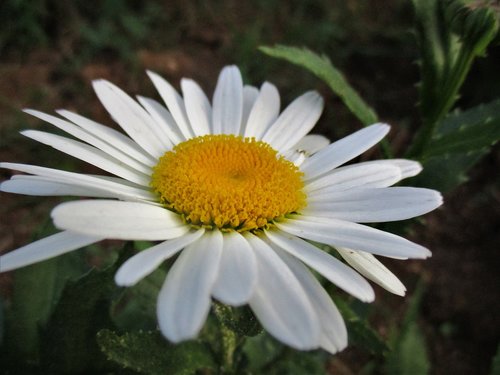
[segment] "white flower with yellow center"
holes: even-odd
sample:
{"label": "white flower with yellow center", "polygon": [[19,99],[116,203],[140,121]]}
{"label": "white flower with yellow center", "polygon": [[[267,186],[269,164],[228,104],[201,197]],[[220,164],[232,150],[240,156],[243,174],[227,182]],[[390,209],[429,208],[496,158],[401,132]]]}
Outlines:
{"label": "white flower with yellow center", "polygon": [[[103,105],[128,136],[69,111],[58,111],[60,118],[32,110],[25,111],[52,124],[79,140],[36,130],[23,131],[24,135],[107,171],[116,177],[82,174],[23,164],[1,163],[0,167],[28,173],[14,176],[0,185],[1,191],[32,195],[65,195],[101,198],[61,203],[51,213],[55,225],[61,232],[25,246],[0,257],[0,271],[4,272],[65,253],[105,239],[161,241],[156,245],[137,254],[122,264],[115,277],[118,286],[131,286],[152,272],[164,261],[180,252],[168,274],[158,297],[157,315],[161,332],[173,342],[194,338],[202,327],[209,311],[212,297],[231,306],[249,305],[265,329],[276,338],[296,349],[322,348],[333,353],[347,346],[347,334],[343,320],[333,302],[308,268],[313,269],[343,290],[365,302],[374,301],[374,289],[356,271],[395,294],[403,295],[406,289],[397,278],[375,258],[373,254],[396,258],[424,258],[431,255],[427,249],[398,236],[360,224],[408,219],[429,212],[442,204],[441,194],[432,190],[407,187],[389,187],[404,178],[417,174],[422,168],[417,162],[398,159],[367,162],[342,166],[380,141],[389,131],[389,125],[375,124],[331,144],[322,136],[308,134],[319,118],[323,108],[322,98],[315,92],[308,92],[296,99],[280,114],[280,97],[274,85],[265,82],[260,89],[243,85],[239,69],[232,66],[222,69],[211,104],[199,86],[189,78],[181,80],[182,96],[156,73],[148,73],[167,106],[140,96],[137,102],[111,83],[101,80],[94,82],[94,88]],[[307,241],[313,241],[333,246],[352,268]]]}

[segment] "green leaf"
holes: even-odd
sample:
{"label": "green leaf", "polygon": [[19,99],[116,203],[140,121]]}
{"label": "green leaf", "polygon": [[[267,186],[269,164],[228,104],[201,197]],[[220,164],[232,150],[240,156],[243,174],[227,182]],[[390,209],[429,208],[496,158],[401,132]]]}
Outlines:
{"label": "green leaf", "polygon": [[51,310],[51,305],[55,297],[54,285],[57,273],[57,259],[52,259],[45,262],[36,264],[17,270],[14,275],[14,288],[10,308],[7,313],[6,342],[6,347],[17,357],[23,357],[27,360],[38,361],[39,329],[47,320]]}
{"label": "green leaf", "polygon": [[349,335],[349,339],[354,345],[367,350],[376,355],[382,356],[381,355],[388,350],[387,343],[379,336],[377,332],[373,330],[365,319],[361,319],[357,313],[343,300],[339,298],[334,298],[335,303],[345,320]]}
{"label": "green leaf", "polygon": [[409,375],[417,374],[422,375],[428,374],[430,370],[430,363],[428,357],[426,344],[423,336],[418,326],[414,321],[407,328],[404,335],[400,339],[397,347],[389,356],[386,363],[388,374]]}
{"label": "green leaf", "polygon": [[479,151],[483,149],[487,149],[494,145],[500,138],[500,118],[495,121],[478,124],[473,128],[471,127],[465,127],[458,131],[445,136],[435,138],[424,155],[424,158],[440,155],[464,153]]}
{"label": "green leaf", "polygon": [[498,345],[496,354],[495,355],[492,360],[492,365],[490,375],[500,375],[500,345]]}
{"label": "green leaf", "polygon": [[420,307],[425,293],[425,286],[424,282],[421,278],[418,283],[412,296],[404,318],[402,323],[400,332],[404,333],[408,326],[414,323],[418,317],[420,311]]}
{"label": "green leaf", "polygon": [[113,302],[112,309],[112,317],[113,321],[119,329],[128,331],[133,330],[153,330],[157,327],[156,312],[156,308],[159,291],[166,277],[166,270],[159,268],[150,275],[143,279],[135,285],[124,289],[122,295]]}
{"label": "green leaf", "polygon": [[471,109],[462,113],[456,113],[449,116],[439,125],[436,134],[427,149],[424,158],[432,156],[459,153],[466,153],[478,151],[489,148],[500,139],[500,99],[494,102]]}
{"label": "green leaf", "polygon": [[435,189],[444,193],[453,189],[468,180],[467,171],[485,155],[488,151],[480,151],[467,154],[451,154],[442,156],[432,157],[422,162],[423,170],[419,175],[407,182],[413,186],[417,186]]}
{"label": "green leaf", "polygon": [[427,353],[427,349],[424,337],[421,333],[416,321],[418,316],[420,307],[425,290],[422,280],[418,285],[412,298],[402,323],[399,333],[391,342],[393,349],[388,353],[385,365],[386,367],[386,373],[392,374],[411,375],[415,374],[424,375],[429,373],[430,369],[430,364]]}
{"label": "green leaf", "polygon": [[[270,336],[267,332],[264,331],[258,335],[247,339],[243,347],[243,352],[246,359],[243,363],[247,372],[253,374],[280,375],[284,374],[295,375],[300,375],[304,374],[313,375],[320,375],[325,374],[325,362],[328,354],[321,350],[306,352],[295,350],[285,346]],[[243,373],[243,369],[237,373]]]}
{"label": "green leaf", "polygon": [[306,69],[328,84],[332,91],[339,96],[344,103],[351,111],[365,126],[377,122],[377,116],[374,110],[363,101],[363,100],[347,81],[343,74],[336,68],[332,64],[328,57],[319,55],[307,49],[278,45],[274,47],[259,47],[260,50],[270,56],[283,59]]}
{"label": "green leaf", "polygon": [[321,375],[325,374],[325,356],[320,352],[303,352],[290,349],[286,349],[286,353],[270,370],[265,372],[266,374],[273,375],[279,375],[283,374],[292,375],[301,375],[305,374],[312,375]]}
{"label": "green leaf", "polygon": [[166,339],[157,332],[132,332],[121,335],[109,330],[101,330],[97,336],[97,340],[102,352],[106,355],[108,359],[117,363],[126,368],[132,369],[141,373],[153,375],[161,375],[165,374],[174,375],[186,375],[195,373],[197,370],[214,368],[214,362],[211,354],[206,345],[199,341],[189,341],[176,345],[169,344]]}
{"label": "green leaf", "polygon": [[247,361],[247,369],[252,373],[261,373],[262,369],[272,363],[282,353],[284,349],[283,345],[271,337],[267,332],[264,331],[253,337],[247,338],[243,346],[243,353],[245,354]]}
{"label": "green leaf", "polygon": [[500,99],[497,99],[487,104],[482,104],[464,111],[456,111],[451,113],[442,121],[438,125],[436,133],[435,138],[447,135],[454,132],[460,131],[465,128],[470,128],[475,126],[478,124],[497,122],[500,118]]}
{"label": "green leaf", "polygon": [[466,2],[458,0],[443,1],[435,0],[413,0],[415,10],[416,36],[420,52],[421,81],[419,85],[420,91],[420,107],[423,121],[423,125],[417,134],[408,154],[410,157],[419,158],[425,152],[438,124],[447,114],[453,106],[458,98],[458,92],[475,58],[484,55],[486,48],[494,38],[498,30],[498,22],[492,9],[479,7],[475,9],[467,6]]}
{"label": "green leaf", "polygon": [[214,301],[212,304],[212,312],[218,323],[216,334],[214,335],[215,331],[208,326],[204,331],[204,337],[208,338],[214,351],[220,353],[222,372],[232,373],[239,361],[240,355],[239,347],[244,340],[246,336],[251,337],[257,335],[262,329],[249,306],[233,307]]}
{"label": "green leaf", "polygon": [[112,266],[103,271],[92,270],[79,279],[68,283],[62,293],[61,297],[43,331],[41,352],[42,356],[42,366],[48,374],[94,372],[105,367],[105,360],[95,342],[95,334],[103,328],[112,326],[109,315],[110,298],[117,288],[114,283],[114,274],[117,266]]}
{"label": "green leaf", "polygon": [[449,191],[467,180],[467,171],[484,155],[489,152],[491,146],[500,139],[500,99],[485,105],[481,105],[466,111],[453,113],[440,122],[435,135],[424,156],[422,162],[424,168],[423,172],[412,180],[411,184],[437,189],[443,192]]}
{"label": "green leaf", "polygon": [[[25,360],[38,361],[39,329],[45,325],[62,290],[68,279],[81,275],[87,268],[81,258],[81,253],[73,252],[68,254],[16,270],[14,274],[14,288],[10,305],[6,312],[6,323],[5,342],[10,352],[16,357],[24,357]],[[52,226],[46,226],[37,234],[36,239],[52,234]]]}
{"label": "green leaf", "polygon": [[221,324],[233,331],[240,336],[255,336],[261,332],[262,332],[262,328],[249,306],[233,307],[216,302],[214,302],[212,306],[215,315]]}
{"label": "green leaf", "polygon": [[[9,301],[5,305],[4,334],[2,348],[3,361],[11,365],[11,371],[28,373],[38,366],[40,362],[42,345],[41,330],[45,327],[68,280],[76,278],[84,273],[89,268],[83,260],[84,251],[75,251],[16,270],[13,274],[13,291]],[[39,229],[32,241],[54,234],[54,227],[48,222]]]}

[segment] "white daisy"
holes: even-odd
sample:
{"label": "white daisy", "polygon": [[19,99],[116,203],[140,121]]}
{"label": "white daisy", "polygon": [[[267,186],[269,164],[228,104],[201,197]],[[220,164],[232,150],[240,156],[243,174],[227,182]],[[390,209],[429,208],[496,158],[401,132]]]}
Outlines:
{"label": "white daisy", "polygon": [[[0,167],[28,173],[14,176],[0,185],[1,191],[39,196],[50,195],[86,196],[99,199],[79,200],[60,204],[51,213],[55,225],[61,232],[25,246],[0,257],[0,271],[4,272],[62,254],[105,239],[161,241],[156,245],[136,254],[122,265],[115,278],[118,285],[131,286],[155,270],[162,262],[180,252],[158,296],[157,315],[161,331],[172,343],[194,338],[203,326],[213,298],[233,306],[249,304],[259,321],[268,332],[289,346],[302,350],[321,348],[333,353],[347,346],[347,334],[343,320],[333,302],[308,268],[313,269],[343,290],[365,302],[374,300],[374,289],[356,271],[395,294],[404,295],[405,287],[374,255],[403,259],[429,257],[429,250],[401,237],[360,224],[408,219],[431,211],[443,203],[440,194],[434,190],[406,187],[389,187],[402,179],[420,173],[421,167],[417,162],[398,159],[367,162],[342,166],[380,141],[389,131],[389,125],[375,124],[331,144],[323,136],[307,135],[321,115],[324,100],[315,92],[307,92],[295,100],[280,115],[280,97],[275,86],[266,82],[259,88],[243,85],[239,69],[232,66],[222,69],[211,104],[197,83],[189,79],[181,80],[182,96],[158,74],[147,72],[167,107],[150,98],[138,97],[138,103],[111,83],[101,80],[93,82],[98,98],[127,135],[68,111],[59,110],[59,118],[30,109],[26,112],[50,123],[74,137],[68,138],[38,130],[26,130],[22,134],[109,172],[113,177],[82,174],[23,164],[1,163]],[[307,241],[313,241],[333,246],[352,268]]]}

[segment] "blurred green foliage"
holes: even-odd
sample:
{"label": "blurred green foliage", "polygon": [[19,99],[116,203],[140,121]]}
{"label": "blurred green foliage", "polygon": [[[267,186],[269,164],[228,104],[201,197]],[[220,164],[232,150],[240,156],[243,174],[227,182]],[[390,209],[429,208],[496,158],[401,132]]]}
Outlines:
{"label": "blurred green foliage", "polygon": [[141,2],[126,0],[78,1],[63,2],[55,0],[24,1],[20,0],[4,0],[0,6],[0,21],[3,26],[0,36],[0,55],[12,51],[25,55],[34,49],[42,47],[66,49],[65,53],[72,54],[74,58],[87,60],[97,53],[110,52],[117,54],[120,58],[131,59],[135,52],[135,48],[147,39],[156,23],[162,22],[163,13],[158,2]]}
{"label": "blurred green foliage", "polygon": [[24,51],[41,46],[45,46],[50,38],[45,28],[45,24],[49,16],[47,2],[43,1],[37,1],[33,2],[20,0],[7,0],[0,3],[0,21],[3,26],[0,36],[0,53],[5,53],[6,50],[13,49]]}
{"label": "blurred green foliage", "polygon": [[427,352],[428,350],[424,335],[418,324],[418,318],[425,290],[424,282],[420,281],[411,299],[403,320],[400,327],[395,327],[389,340],[389,345],[393,348],[388,353],[385,362],[385,370],[387,374],[413,375],[414,374],[424,375],[429,374],[431,366]]}
{"label": "blurred green foliage", "polygon": [[216,368],[210,348],[201,341],[190,341],[174,345],[168,343],[157,330],[148,332],[138,331],[120,335],[112,331],[105,329],[99,332],[97,336],[98,343],[102,351],[110,360],[119,364],[125,368],[130,368],[142,374],[159,375],[165,374],[178,375],[187,375],[192,374],[199,370]]}
{"label": "blurred green foliage", "polygon": [[419,83],[420,95],[419,105],[422,118],[422,124],[407,155],[419,159],[425,151],[438,124],[453,107],[459,96],[459,91],[471,67],[472,63],[477,56],[483,56],[487,47],[497,35],[498,29],[498,20],[493,8],[487,7],[472,8],[467,4],[471,2],[457,1],[413,0],[416,17],[416,34],[420,52],[421,83]]}

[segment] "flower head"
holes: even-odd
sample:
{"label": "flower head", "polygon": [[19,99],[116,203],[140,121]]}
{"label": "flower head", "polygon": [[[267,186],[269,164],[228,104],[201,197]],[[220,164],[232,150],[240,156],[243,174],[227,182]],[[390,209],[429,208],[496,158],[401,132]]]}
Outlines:
{"label": "flower head", "polygon": [[[187,79],[181,80],[182,98],[170,84],[154,73],[148,73],[167,107],[149,98],[139,97],[137,102],[111,83],[102,80],[94,82],[94,89],[105,108],[127,135],[68,111],[61,110],[58,117],[31,110],[27,112],[54,125],[75,138],[68,138],[42,131],[28,130],[22,134],[96,166],[115,176],[99,176],[75,173],[25,164],[1,163],[1,167],[28,173],[14,176],[0,185],[1,191],[33,195],[65,195],[98,198],[61,203],[50,214],[59,233],[27,245],[0,257],[0,271],[8,271],[107,239],[161,241],[156,245],[133,256],[122,265],[115,276],[118,285],[131,286],[155,270],[163,261],[179,253],[159,293],[157,315],[161,331],[170,341],[177,342],[195,337],[203,326],[213,298],[233,306],[248,304],[266,330],[282,342],[299,349],[322,348],[333,353],[347,346],[347,334],[343,320],[333,302],[308,268],[313,269],[343,290],[365,302],[374,300],[374,290],[359,273],[395,294],[404,295],[405,287],[374,255],[399,258],[425,258],[431,254],[428,250],[401,237],[360,224],[408,219],[429,212],[442,204],[440,193],[427,189],[389,186],[420,172],[421,166],[415,161],[396,159],[343,165],[379,142],[389,131],[389,125],[375,124],[331,144],[322,136],[308,134],[322,113],[323,101],[316,92],[308,92],[296,99],[280,115],[280,97],[274,85],[265,82],[260,89],[243,85],[239,69],[232,66],[222,69],[211,104],[197,83]],[[334,247],[352,268],[312,244],[308,240]]]}

